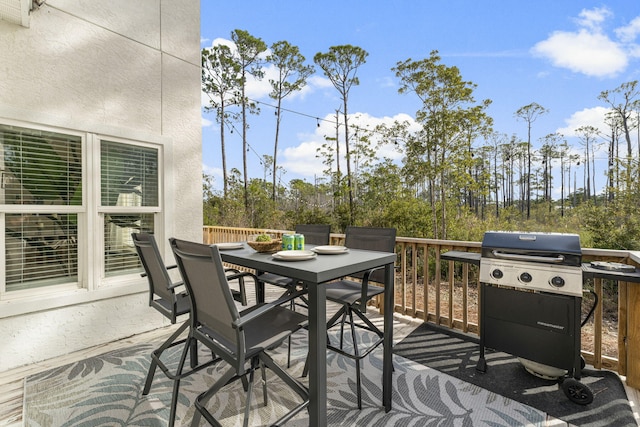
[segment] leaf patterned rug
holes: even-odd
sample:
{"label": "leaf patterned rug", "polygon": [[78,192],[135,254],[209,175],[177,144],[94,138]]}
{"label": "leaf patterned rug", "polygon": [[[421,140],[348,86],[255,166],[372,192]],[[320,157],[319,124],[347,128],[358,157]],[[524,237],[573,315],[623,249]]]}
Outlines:
{"label": "leaf patterned rug", "polygon": [[[363,362],[363,409],[358,411],[355,401],[355,366],[353,361],[328,351],[328,421],[331,426],[532,426],[549,426],[547,415],[541,411],[501,396],[399,356],[394,356],[393,393],[393,409],[387,414],[381,406],[382,350],[380,346]],[[141,395],[149,363],[149,353],[159,344],[155,342],[114,351],[28,377],[25,382],[24,426],[60,427],[73,426],[167,426],[172,383],[158,369],[149,396]],[[263,406],[262,388],[256,383],[249,426],[268,425],[299,403],[298,398],[276,377],[268,371],[268,406]],[[197,395],[209,387],[227,367],[220,363],[181,380],[176,425],[190,425],[194,409],[192,403]],[[208,408],[224,426],[241,425],[245,398],[241,383],[236,382],[227,386],[210,401]],[[300,331],[293,336],[291,373],[298,378],[301,374],[306,356],[306,331]],[[286,366],[286,343],[271,353],[280,366]],[[309,425],[304,411],[286,425],[301,426]],[[165,353],[167,361],[177,361],[179,349]],[[201,360],[212,355],[200,350]],[[363,340],[369,338],[362,331]]]}
{"label": "leaf patterned rug", "polygon": [[394,347],[394,353],[453,376],[459,379],[542,410],[554,417],[576,426],[603,427],[638,427],[623,385],[617,375],[613,372],[586,367],[582,372],[581,383],[591,389],[595,400],[589,405],[578,405],[567,398],[556,380],[548,380],[534,376],[527,372],[517,358],[508,354],[487,349],[485,354],[488,366],[486,373],[480,373],[475,369],[479,356],[479,340],[476,336],[426,323],[420,325]]}

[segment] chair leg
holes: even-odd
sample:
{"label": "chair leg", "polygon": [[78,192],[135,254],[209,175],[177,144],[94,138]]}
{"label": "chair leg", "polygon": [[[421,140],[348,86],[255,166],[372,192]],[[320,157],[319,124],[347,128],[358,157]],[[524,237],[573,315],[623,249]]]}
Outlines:
{"label": "chair leg", "polygon": [[[290,336],[289,334],[287,346],[288,344],[287,359],[287,368],[291,368],[291,334]],[[294,300],[290,300],[290,309],[295,312],[296,310]],[[296,289],[290,290],[292,289],[288,290],[289,293],[293,292]]]}
{"label": "chair leg", "polygon": [[302,402],[288,413],[277,421],[274,425],[282,425],[302,410],[308,406],[309,402],[309,390],[302,384],[292,377],[273,361],[273,359],[267,354],[263,352],[259,356],[262,363],[274,372],[274,374],[284,381],[292,390],[302,398]]}
{"label": "chair leg", "polygon": [[301,377],[305,378],[306,377],[308,376],[309,370],[309,355],[307,355],[307,357],[305,361],[305,366],[304,364],[303,371]]}
{"label": "chair leg", "polygon": [[211,425],[216,426],[220,425],[207,410],[205,406],[209,399],[235,376],[235,369],[230,367],[222,376],[211,388],[199,395],[196,399],[194,404],[195,408],[194,415],[192,421],[191,427],[198,427],[200,423],[200,418],[203,416]]}
{"label": "chair leg", "polygon": [[246,306],[248,304],[247,299],[246,291],[245,288],[244,277],[239,277],[238,280],[239,285],[241,302],[242,306]]}
{"label": "chair leg", "polygon": [[364,322],[369,330],[375,333],[381,338],[383,338],[384,334],[381,330],[377,327],[365,316],[358,310],[355,310],[356,315]]}
{"label": "chair leg", "polygon": [[172,396],[169,419],[169,427],[173,427],[175,423],[175,419],[177,407],[177,403],[179,395],[179,388],[181,376],[186,360],[187,354],[192,345],[196,341],[189,336],[188,341],[184,347],[176,372],[173,387]]}
{"label": "chair leg", "polygon": [[190,345],[190,365],[192,369],[197,367],[198,365],[198,356],[197,351],[198,353],[197,346],[197,340],[192,340],[192,341]]}
{"label": "chair leg", "polygon": [[149,393],[156,369],[158,365],[156,357],[159,359],[163,352],[167,349],[175,345],[174,342],[190,325],[189,321],[186,321],[157,349],[153,351],[151,359],[151,364],[147,376],[142,394],[146,395]]}
{"label": "chair leg", "polygon": [[342,316],[342,318],[340,324],[340,344],[339,348],[342,349],[343,349],[344,336],[344,329],[345,321],[347,313],[347,311],[346,309]]}
{"label": "chair leg", "polygon": [[349,319],[352,339],[354,352],[354,357],[356,369],[356,379],[357,399],[358,409],[362,410],[361,385],[360,360],[355,328],[353,316],[353,310],[348,310],[349,315]]}
{"label": "chair leg", "polygon": [[260,360],[260,365],[262,377],[263,395],[263,401],[265,408],[268,404],[267,381],[266,374],[266,369],[264,363]]}
{"label": "chair leg", "polygon": [[244,414],[244,418],[243,427],[248,427],[249,416],[251,408],[251,404],[253,387],[255,368],[255,363],[253,359],[251,362],[251,366],[249,374],[248,388],[245,409]]}

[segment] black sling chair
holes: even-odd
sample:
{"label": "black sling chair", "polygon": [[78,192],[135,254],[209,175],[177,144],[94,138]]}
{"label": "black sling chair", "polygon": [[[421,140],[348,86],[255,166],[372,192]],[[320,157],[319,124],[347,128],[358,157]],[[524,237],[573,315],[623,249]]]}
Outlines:
{"label": "black sling chair", "polygon": [[[187,340],[191,342],[200,342],[230,365],[229,369],[207,390],[200,394],[195,401],[195,409],[192,426],[198,426],[202,415],[211,425],[220,426],[220,424],[206,408],[208,401],[223,387],[233,381],[240,379],[246,383],[247,397],[244,414],[244,427],[248,426],[253,382],[255,370],[261,368],[262,372],[264,404],[267,405],[267,388],[264,367],[269,368],[301,397],[302,401],[275,423],[280,425],[308,406],[309,398],[308,389],[278,366],[265,351],[278,346],[292,334],[305,326],[307,322],[306,316],[281,306],[300,296],[301,292],[294,292],[270,303],[260,303],[241,312],[237,311],[227,279],[224,273],[218,247],[170,238],[170,243],[188,292],[192,307],[190,320],[191,326]],[[186,355],[182,354],[181,367],[184,363]]]}
{"label": "black sling chair", "polygon": [[[191,305],[186,291],[176,291],[184,285],[182,281],[173,282],[168,271],[177,265],[165,266],[155,239],[153,235],[148,233],[132,233],[132,238],[141,263],[145,271],[142,275],[147,277],[149,285],[149,305],[154,308],[174,324],[177,322],[177,317],[191,312]],[[142,395],[148,395],[158,365],[168,378],[174,381],[174,387],[170,411],[169,426],[174,426],[180,379],[212,364],[214,360],[198,366],[196,343],[191,343],[190,362],[192,370],[182,373],[172,372],[161,360],[162,353],[172,347],[179,345],[186,344],[186,339],[177,340],[190,325],[188,319],[159,347],[152,352],[150,365]],[[239,290],[233,292],[234,299],[246,305],[246,293],[243,279],[245,275],[236,270],[226,270],[233,275],[228,277],[238,279]]]}

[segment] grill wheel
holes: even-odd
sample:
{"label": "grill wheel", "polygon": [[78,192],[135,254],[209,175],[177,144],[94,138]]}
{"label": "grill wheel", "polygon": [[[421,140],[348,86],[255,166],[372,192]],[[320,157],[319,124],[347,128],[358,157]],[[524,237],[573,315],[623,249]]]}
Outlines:
{"label": "grill wheel", "polygon": [[573,378],[566,378],[562,383],[562,388],[566,396],[572,401],[577,404],[583,405],[587,405],[593,402],[594,397],[592,392],[588,387],[577,380]]}

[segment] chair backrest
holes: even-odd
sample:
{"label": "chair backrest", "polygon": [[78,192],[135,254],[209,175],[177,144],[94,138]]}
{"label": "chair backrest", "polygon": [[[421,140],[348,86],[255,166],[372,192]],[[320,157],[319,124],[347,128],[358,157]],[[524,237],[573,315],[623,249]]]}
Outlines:
{"label": "chair backrest", "polygon": [[[396,244],[396,228],[365,227],[347,226],[345,233],[345,244],[346,248],[369,250],[394,253]],[[384,283],[384,270],[380,269],[370,275],[369,280],[378,283]],[[362,273],[353,276],[363,278],[363,273]]]}
{"label": "chair backrest", "polygon": [[295,227],[295,232],[301,234],[305,235],[305,243],[315,245],[328,245],[330,241],[330,230],[331,226],[327,224],[300,224]]}
{"label": "chair backrest", "polygon": [[[149,305],[153,306],[175,322],[175,313],[167,312],[171,310],[166,307],[175,307],[176,300],[175,293],[171,286],[173,282],[167,271],[159,250],[154,235],[147,233],[132,233],[132,239],[149,283]],[[163,299],[166,303],[159,306],[153,303],[157,297]]]}
{"label": "chair backrest", "polygon": [[[238,353],[239,340],[244,338],[242,332],[233,327],[233,324],[240,316],[234,302],[217,246],[209,245],[170,238],[170,243],[190,298],[192,310],[191,314],[192,330],[204,327],[206,332],[219,342],[223,344],[230,353]],[[225,357],[224,353],[219,355]]]}

